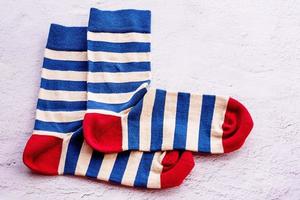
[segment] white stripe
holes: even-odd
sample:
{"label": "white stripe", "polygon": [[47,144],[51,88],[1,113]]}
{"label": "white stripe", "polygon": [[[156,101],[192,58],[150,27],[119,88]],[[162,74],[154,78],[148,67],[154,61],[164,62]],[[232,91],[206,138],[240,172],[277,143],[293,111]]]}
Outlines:
{"label": "white stripe", "polygon": [[136,92],[122,93],[96,93],[88,92],[88,98],[89,100],[104,103],[115,104],[119,104],[128,102]]}
{"label": "white stripe", "polygon": [[108,181],[112,171],[117,155],[117,153],[113,153],[111,154],[104,154],[104,156],[97,178],[101,180]]}
{"label": "white stripe", "polygon": [[130,154],[125,171],[123,176],[121,184],[122,183],[123,185],[132,186],[133,186],[135,181],[136,176],[139,166],[143,153],[138,151],[132,151]]}
{"label": "white stripe", "polygon": [[86,91],[81,92],[77,91],[66,91],[52,90],[48,90],[41,88],[40,87],[39,96],[40,99],[58,101],[86,101],[87,99],[87,95]]}
{"label": "white stripe", "polygon": [[49,49],[45,49],[45,57],[50,59],[57,60],[74,61],[87,61],[87,52],[85,51],[58,51]]}
{"label": "white stripe", "polygon": [[167,152],[161,153],[163,152],[156,152],[154,155],[152,162],[152,163],[148,179],[147,186],[149,188],[161,188],[161,173],[163,169],[163,168],[162,164],[161,164],[164,157],[166,153]]}
{"label": "white stripe", "polygon": [[97,41],[112,42],[116,43],[135,42],[150,42],[150,34],[148,33],[138,33],[134,32],[128,33],[106,33],[102,32],[100,33],[92,32],[88,32],[87,35],[88,40],[93,41]]}
{"label": "white stripe", "polygon": [[87,81],[87,72],[71,71],[65,71],[55,70],[51,70],[44,68],[42,70],[42,78],[44,78],[50,80],[55,80],[72,81]]}
{"label": "white stripe", "polygon": [[103,114],[112,115],[120,117],[122,117],[122,114],[124,113],[119,113],[103,109],[88,109],[87,108],[86,113],[99,113]]}
{"label": "white stripe", "polygon": [[114,53],[110,52],[94,51],[89,51],[88,49],[88,60],[95,62],[101,62],[99,61],[107,62],[118,63],[137,62],[150,62],[150,53]]}
{"label": "white stripe", "polygon": [[64,172],[65,163],[67,152],[68,147],[72,134],[68,134],[64,139],[62,145],[62,149],[61,153],[60,158],[58,169],[58,174],[63,174]]}
{"label": "white stripe", "polygon": [[33,133],[31,134],[36,135],[41,135],[52,136],[57,137],[63,139],[65,139],[69,137],[69,135],[73,134],[71,133],[67,133],[53,132],[47,131],[37,130],[33,130]]}
{"label": "white stripe", "polygon": [[166,96],[164,112],[163,134],[162,145],[162,150],[171,150],[173,147],[174,141],[174,137],[176,121],[177,98],[178,93],[174,92],[167,92]]}
{"label": "white stripe", "polygon": [[127,150],[128,148],[128,115],[124,115],[121,117],[122,133],[122,150]]}
{"label": "white stripe", "polygon": [[202,95],[192,94],[191,93],[190,100],[189,110],[188,119],[187,132],[186,149],[192,151],[198,151],[199,128],[200,124],[201,111],[202,101]]}
{"label": "white stripe", "polygon": [[142,151],[148,151],[150,150],[151,140],[151,126],[152,112],[155,99],[156,90],[154,89],[155,90],[150,89],[146,94],[143,99],[143,104],[140,119],[140,125],[139,150]]}
{"label": "white stripe", "polygon": [[44,111],[37,109],[36,112],[36,119],[47,122],[72,122],[82,120],[84,116],[85,112],[86,111],[67,111],[69,112],[61,111]]}
{"label": "white stripe", "polygon": [[224,120],[227,106],[228,100],[228,99],[229,98],[225,97],[216,96],[215,105],[212,122],[211,129],[211,153],[222,153],[224,152],[222,140],[223,131],[222,127]]}
{"label": "white stripe", "polygon": [[76,166],[75,173],[75,175],[85,176],[90,162],[93,150],[88,144],[84,141],[82,145],[81,149]]}
{"label": "white stripe", "polygon": [[88,82],[91,83],[108,83],[106,82],[113,83],[123,83],[132,82],[145,81],[150,79],[150,72],[148,71],[146,72],[117,72],[113,73],[107,72],[89,72],[88,75]]}

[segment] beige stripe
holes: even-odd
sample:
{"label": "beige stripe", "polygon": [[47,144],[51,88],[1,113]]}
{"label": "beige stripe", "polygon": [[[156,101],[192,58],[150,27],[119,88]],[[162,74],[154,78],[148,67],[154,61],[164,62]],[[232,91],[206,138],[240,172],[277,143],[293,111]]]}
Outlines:
{"label": "beige stripe", "polygon": [[41,88],[40,87],[39,96],[40,99],[58,101],[86,101],[87,99],[87,94],[84,90],[84,92],[74,91],[66,91],[52,90],[48,90]]}
{"label": "beige stripe", "polygon": [[63,141],[61,155],[60,154],[60,159],[58,169],[58,174],[63,174],[64,172],[65,163],[67,151],[71,136],[72,136],[72,134],[68,134],[68,136],[67,134]]}
{"label": "beige stripe", "polygon": [[116,63],[138,62],[149,62],[150,60],[150,53],[114,53],[110,52],[94,51],[89,51],[88,49],[88,60],[95,62],[100,62],[100,61]]}
{"label": "beige stripe", "polygon": [[90,162],[93,150],[88,144],[84,141],[82,145],[81,149],[77,163],[75,171],[75,175],[85,176]]}
{"label": "beige stripe", "polygon": [[222,126],[224,121],[225,115],[226,110],[228,101],[228,97],[224,97],[216,96],[215,105],[212,122],[211,129],[211,152],[214,153],[223,153],[224,151],[222,141],[222,137],[223,133]]}
{"label": "beige stripe", "polygon": [[111,154],[105,154],[100,168],[99,173],[97,177],[97,178],[101,180],[108,181],[112,170],[117,156],[117,154],[115,153]]}
{"label": "beige stripe", "polygon": [[88,82],[93,83],[104,83],[108,82],[113,83],[118,83],[135,82],[149,80],[150,78],[150,72],[117,72],[113,73],[107,72],[89,72],[88,75]]}
{"label": "beige stripe", "polygon": [[61,111],[44,111],[37,109],[36,112],[36,119],[47,122],[72,122],[82,120],[84,116],[85,112],[86,111],[71,111],[67,112]]}
{"label": "beige stripe", "polygon": [[124,115],[120,118],[122,119],[121,123],[122,127],[122,148],[123,150],[127,150],[128,148],[128,122],[127,118],[128,120],[128,115]]}
{"label": "beige stripe", "polygon": [[137,33],[133,32],[129,33],[105,33],[101,32],[101,33],[92,32],[88,32],[87,35],[88,40],[93,41],[98,41],[113,42],[117,43],[134,42],[150,42],[150,34],[146,33]]}
{"label": "beige stripe", "polygon": [[48,79],[51,80],[57,80],[74,81],[87,81],[87,72],[69,71],[51,70],[44,68],[42,70],[42,78]]}
{"label": "beige stripe", "polygon": [[201,113],[202,99],[202,95],[192,94],[191,94],[190,98],[190,102],[188,119],[187,134],[186,149],[192,151],[198,151],[198,147],[199,129]]}
{"label": "beige stripe", "polygon": [[149,90],[146,94],[143,99],[143,105],[140,118],[140,137],[139,150],[144,151],[148,151],[150,150],[151,138],[151,126],[152,112],[155,99],[156,90],[155,89],[153,90]]}
{"label": "beige stripe", "polygon": [[87,52],[85,51],[58,51],[49,49],[45,49],[45,57],[50,59],[57,60],[74,61],[87,61]]}
{"label": "beige stripe", "polygon": [[175,127],[176,119],[177,99],[177,92],[167,92],[166,96],[165,105],[163,129],[163,135],[162,146],[162,150],[171,150],[173,147],[174,139]]}
{"label": "beige stripe", "polygon": [[166,153],[167,152],[161,153],[163,152],[156,152],[154,155],[152,162],[152,163],[148,179],[147,187],[150,188],[161,188],[161,175],[163,168],[162,164],[161,164],[164,157]]}
{"label": "beige stripe", "polygon": [[123,185],[132,186],[134,185],[135,180],[138,169],[143,153],[143,152],[136,151],[132,151],[130,154],[124,174],[121,182]]}

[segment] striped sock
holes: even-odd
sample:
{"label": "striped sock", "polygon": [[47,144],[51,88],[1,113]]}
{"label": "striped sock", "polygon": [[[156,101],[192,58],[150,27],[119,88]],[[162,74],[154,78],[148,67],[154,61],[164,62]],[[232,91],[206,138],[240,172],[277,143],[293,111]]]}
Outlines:
{"label": "striped sock", "polygon": [[194,165],[192,154],[188,152],[179,153],[178,151],[167,152],[151,152],[145,153],[137,151],[129,151],[116,154],[103,154],[92,149],[84,140],[82,129],[82,125],[83,117],[86,111],[87,99],[87,84],[86,80],[88,67],[87,61],[86,34],[87,29],[83,27],[65,27],[58,25],[52,24],[50,29],[42,71],[41,85],[37,107],[35,124],[33,133],[26,145],[23,155],[23,161],[31,170],[42,174],[55,175],[61,175],[65,174],[91,177],[97,179],[129,186],[153,188],[161,188],[172,187],[180,184],[189,173]]}
{"label": "striped sock", "polygon": [[[149,59],[150,43],[149,39],[150,29],[150,12],[133,10],[109,11],[102,11],[92,8],[88,30],[88,58],[89,62],[88,89],[88,112],[85,116],[83,124],[85,140],[95,149],[102,152],[118,152],[128,150],[154,151],[178,149],[199,152],[218,153],[231,152],[241,147],[252,128],[253,124],[251,117],[246,108],[233,98],[177,92],[172,92],[156,89],[148,89],[150,74],[150,64]],[[114,93],[108,96],[107,93]]]}
{"label": "striped sock", "polygon": [[87,105],[88,113],[108,113],[112,112],[117,113],[124,111],[132,106],[141,99],[146,92],[146,88],[150,82],[150,11],[132,10],[108,11],[102,11],[92,8],[91,10],[88,31],[88,58],[89,62],[88,85],[88,101]]}

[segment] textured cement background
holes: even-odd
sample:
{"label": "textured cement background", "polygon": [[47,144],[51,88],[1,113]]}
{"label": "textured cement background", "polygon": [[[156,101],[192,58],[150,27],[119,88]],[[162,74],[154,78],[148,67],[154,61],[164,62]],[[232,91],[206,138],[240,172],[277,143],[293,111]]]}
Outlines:
{"label": "textured cement background", "polygon": [[[284,199],[293,200],[300,199],[300,36],[300,1],[294,0],[219,0],[181,1],[177,0],[163,1],[97,1],[63,0],[49,1],[31,0],[23,1],[11,0],[7,1],[1,0],[0,7],[0,199],[162,199],[166,200],[197,199],[273,199]],[[68,25],[87,25],[89,10],[92,6],[103,9],[135,8],[152,10],[152,52],[153,86],[184,91],[194,91],[216,94],[230,95],[240,100],[249,108],[255,123],[253,131],[241,150],[227,155],[209,156],[195,155],[196,166],[181,187],[160,191],[140,190],[116,186],[83,178],[67,177],[50,177],[32,174],[23,164],[21,158],[24,146],[31,133],[33,126],[43,53],[49,25],[52,22]]]}

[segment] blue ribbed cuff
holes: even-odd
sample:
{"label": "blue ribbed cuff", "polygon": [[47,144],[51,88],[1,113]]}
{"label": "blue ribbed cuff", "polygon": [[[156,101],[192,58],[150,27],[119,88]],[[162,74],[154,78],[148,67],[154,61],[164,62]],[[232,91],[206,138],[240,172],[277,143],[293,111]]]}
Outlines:
{"label": "blue ribbed cuff", "polygon": [[56,24],[51,24],[48,37],[46,48],[54,50],[73,51],[86,51],[87,49],[87,27],[68,27]]}
{"label": "blue ribbed cuff", "polygon": [[92,32],[100,32],[123,33],[131,32],[146,33],[151,33],[151,12],[148,10],[137,10],[131,9],[112,11],[107,11],[99,10],[95,8],[91,8],[90,13],[89,23],[88,30]]}

